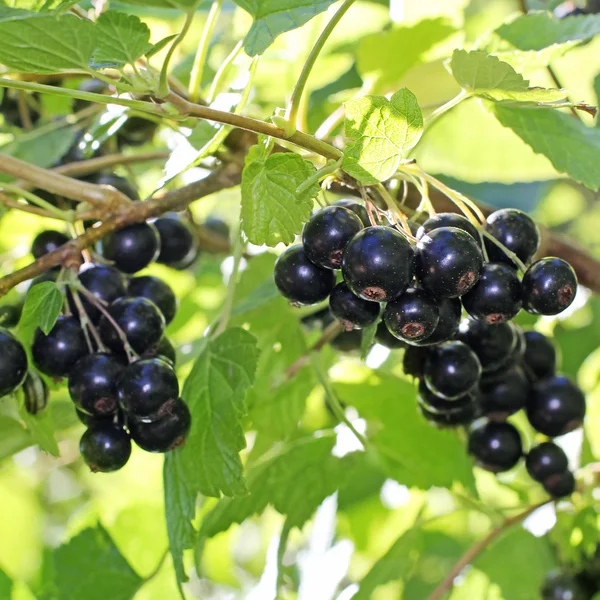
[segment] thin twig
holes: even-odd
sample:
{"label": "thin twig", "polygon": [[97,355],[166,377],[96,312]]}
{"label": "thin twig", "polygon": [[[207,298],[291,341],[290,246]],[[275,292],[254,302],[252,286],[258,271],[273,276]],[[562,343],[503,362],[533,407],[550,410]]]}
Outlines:
{"label": "thin twig", "polygon": [[284,522],[279,539],[277,551],[277,569],[276,592],[276,598],[282,598],[281,592],[284,585],[284,568],[283,561],[289,538],[292,529],[289,516]]}

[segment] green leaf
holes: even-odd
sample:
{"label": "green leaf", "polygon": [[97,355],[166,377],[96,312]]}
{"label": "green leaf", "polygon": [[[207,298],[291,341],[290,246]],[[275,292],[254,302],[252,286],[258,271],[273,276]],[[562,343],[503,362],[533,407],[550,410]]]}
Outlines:
{"label": "green leaf", "polygon": [[36,285],[30,289],[26,297],[19,325],[20,329],[25,329],[39,327],[46,335],[50,332],[59,316],[63,305],[63,296],[56,283],[49,281]]}
{"label": "green leaf", "polygon": [[35,415],[30,414],[25,408],[23,401],[19,402],[19,414],[28,431],[33,439],[34,443],[37,443],[42,449],[57,458],[60,454],[58,446],[55,436],[55,428],[50,411],[46,409],[39,412]]}
{"label": "green leaf", "polygon": [[468,92],[474,95],[497,101],[511,99],[511,100],[549,102],[564,99],[567,95],[565,91],[558,89],[530,88],[529,83],[507,63],[501,61],[496,57],[480,51],[469,52],[462,50],[455,50],[450,63],[451,70],[458,83]]}
{"label": "green leaf", "polygon": [[101,14],[96,24],[95,30],[96,38],[96,47],[93,58],[96,68],[110,66],[119,67],[125,64],[132,64],[151,49],[149,28],[138,17],[115,11],[110,10]]}
{"label": "green leaf", "polygon": [[175,9],[188,10],[197,4],[198,0],[121,0],[122,3],[132,5],[144,7],[168,8]]}
{"label": "green leaf", "polygon": [[131,600],[143,583],[142,579],[135,573],[123,557],[107,532],[102,526],[85,529],[65,544],[52,551],[48,551],[44,559],[42,574],[41,592],[35,596],[41,600],[83,600],[107,600]]}
{"label": "green leaf", "polygon": [[253,23],[244,40],[244,50],[250,56],[261,55],[272,44],[276,37],[283,33],[300,27],[317,15],[326,10],[336,0],[235,0],[236,4],[249,13],[254,19]]}
{"label": "green leaf", "polygon": [[342,167],[346,172],[367,186],[389,179],[397,170],[401,161],[418,142],[423,132],[423,117],[416,98],[408,89],[404,88],[394,94],[390,100],[382,96],[366,96],[357,100],[352,100],[345,103],[345,131],[349,141],[345,150]]}
{"label": "green leaf", "polygon": [[173,34],[168,36],[167,36],[155,44],[150,47],[150,49],[145,52],[145,57],[150,58],[159,52],[171,42],[178,37],[178,34]]}
{"label": "green leaf", "polygon": [[0,598],[4,598],[9,599],[11,598],[13,584],[12,580],[8,577],[4,571],[0,569]]}
{"label": "green leaf", "polygon": [[423,20],[411,26],[395,28],[366,36],[359,43],[357,54],[357,68],[362,77],[375,77],[377,81],[377,87],[386,93],[397,85],[411,68],[424,61],[426,52],[435,45],[448,37],[456,31],[454,27],[444,19],[437,18]]}
{"label": "green leaf", "polygon": [[536,152],[545,155],[557,170],[567,174],[573,179],[594,190],[600,188],[600,164],[597,159],[600,151],[600,129],[588,127],[570,115],[553,110],[517,108],[499,103],[493,106],[494,113],[502,125],[511,129]]}
{"label": "green leaf", "polygon": [[376,323],[362,330],[362,334],[361,343],[361,358],[364,360],[369,352],[374,342],[377,330],[379,323]]}
{"label": "green leaf", "polygon": [[242,201],[241,212],[243,229],[250,242],[260,245],[274,246],[281,242],[289,245],[301,231],[303,225],[310,217],[313,205],[313,199],[319,191],[319,186],[315,184],[301,194],[296,193],[298,186],[315,173],[315,167],[297,154],[289,153],[277,153],[264,160],[257,160],[245,166],[242,177]]}

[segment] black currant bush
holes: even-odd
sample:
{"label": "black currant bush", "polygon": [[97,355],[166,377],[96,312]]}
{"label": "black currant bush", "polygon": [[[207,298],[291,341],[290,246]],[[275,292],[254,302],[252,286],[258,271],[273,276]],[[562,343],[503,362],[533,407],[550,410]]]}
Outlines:
{"label": "black currant bush", "polygon": [[600,593],[597,481],[600,453],[597,401],[600,388],[600,260],[599,251],[600,128],[595,126],[599,25],[594,2],[503,1],[378,3],[259,0],[255,3],[188,0],[18,0],[0,5],[0,515],[0,599],[11,599],[318,598],[324,600],[590,599]]}

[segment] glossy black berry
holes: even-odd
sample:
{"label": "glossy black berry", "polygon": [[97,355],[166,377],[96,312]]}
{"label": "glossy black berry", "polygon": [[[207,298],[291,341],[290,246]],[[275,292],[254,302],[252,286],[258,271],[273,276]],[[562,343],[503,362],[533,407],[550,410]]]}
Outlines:
{"label": "glossy black berry", "polygon": [[586,412],[585,398],[581,390],[565,376],[555,376],[540,380],[534,383],[527,407],[527,415],[530,423],[537,431],[551,437],[563,435],[581,426]]}
{"label": "glossy black berry", "polygon": [[462,315],[462,307],[460,299],[456,298],[442,298],[436,300],[438,306],[439,316],[438,323],[433,333],[425,339],[419,342],[411,341],[411,344],[419,346],[430,346],[452,340],[458,331]]}
{"label": "glossy black berry", "polygon": [[94,178],[94,183],[101,185],[110,186],[121,192],[132,200],[139,200],[140,198],[139,193],[135,186],[127,179],[111,173],[101,173]]}
{"label": "glossy black berry", "polygon": [[389,329],[388,329],[383,320],[378,324],[375,336],[375,341],[379,344],[389,349],[396,349],[407,348],[407,344],[390,333]]}
{"label": "glossy black berry", "polygon": [[427,234],[436,229],[443,227],[453,227],[467,232],[479,245],[480,241],[480,235],[476,227],[465,217],[456,213],[439,213],[434,216],[427,219],[418,229],[416,236],[419,240]]}
{"label": "glossy black berry", "polygon": [[83,435],[80,442],[80,453],[92,472],[110,472],[118,470],[126,464],[131,454],[131,440],[126,431],[120,425],[108,423],[101,423],[90,427]]}
{"label": "glossy black berry", "polygon": [[141,276],[132,278],[129,282],[128,289],[129,295],[133,297],[143,297],[153,302],[161,311],[167,325],[172,322],[177,310],[177,299],[170,286],[161,279],[154,276]]}
{"label": "glossy black berry", "polygon": [[20,341],[11,333],[5,329],[0,328],[0,398],[12,393],[22,385],[27,374],[28,364],[27,356],[24,348]]}
{"label": "glossy black berry", "polygon": [[175,348],[169,339],[164,334],[160,341],[155,345],[151,347],[142,354],[141,358],[159,358],[167,361],[174,367],[177,361]]}
{"label": "glossy black berry", "polygon": [[384,311],[383,318],[386,325],[391,333],[398,338],[409,343],[427,340],[434,332],[438,324],[440,316],[437,302],[430,293],[422,289],[410,288],[394,300],[388,303]]}
{"label": "glossy black berry", "polygon": [[15,327],[18,323],[20,319],[22,311],[22,305],[9,304],[5,304],[0,306],[0,327],[7,328],[7,329]]}
{"label": "glossy black berry", "polygon": [[39,329],[35,331],[32,347],[33,360],[37,368],[43,373],[52,377],[65,377],[69,375],[71,369],[77,361],[87,354],[88,350],[82,328],[76,318],[68,316],[60,316],[50,333],[46,335]]}
{"label": "glossy black berry", "polygon": [[504,419],[525,407],[529,396],[530,388],[529,381],[520,366],[512,365],[493,377],[492,381],[486,381],[485,375],[481,380],[479,401],[483,415],[495,420]]}
{"label": "glossy black berry", "polygon": [[478,466],[484,469],[495,473],[507,471],[516,466],[522,455],[522,444],[521,437],[517,429],[511,423],[482,420],[475,423],[469,434],[468,445],[468,450],[474,457]]}
{"label": "glossy black berry", "polygon": [[528,331],[524,333],[525,341],[525,349],[523,358],[528,374],[536,379],[541,379],[552,376],[556,373],[557,365],[557,353],[556,348],[551,339],[536,331]]}
{"label": "glossy black berry", "polygon": [[577,289],[577,278],[574,270],[567,262],[559,258],[549,257],[537,261],[531,265],[525,273],[522,283],[523,289],[523,303],[525,310],[533,314],[548,315],[556,315],[563,311],[571,305],[575,297]]}
{"label": "glossy black berry", "polygon": [[160,249],[160,240],[158,232],[153,225],[146,223],[139,223],[130,225],[110,234],[103,239],[100,247],[102,256],[106,259],[113,262],[115,267],[121,271],[130,274],[136,273],[147,266],[158,257]]}
{"label": "glossy black berry", "polygon": [[407,375],[417,378],[423,377],[424,367],[426,359],[429,353],[429,348],[414,346],[407,346],[403,358],[403,372]]}
{"label": "glossy black berry", "polygon": [[563,473],[568,470],[568,460],[566,455],[562,448],[552,442],[544,442],[530,449],[526,459],[526,468],[531,478],[539,482],[543,482],[550,477]]}
{"label": "glossy black berry", "polygon": [[307,258],[302,245],[294,245],[286,249],[276,261],[274,269],[274,277],[276,285],[282,295],[296,305],[308,305],[315,304],[324,300],[329,296],[335,285],[335,273],[331,270],[318,267]]}
{"label": "glossy black berry", "polygon": [[480,278],[473,288],[462,297],[462,304],[469,315],[474,318],[492,324],[503,323],[512,319],[520,311],[522,304],[522,292],[521,283],[515,270],[507,265],[500,263],[489,263],[484,265]]}
{"label": "glossy black berry", "polygon": [[184,444],[191,425],[191,417],[188,407],[181,398],[169,401],[159,409],[157,419],[151,422],[133,421],[130,425],[130,431],[132,438],[140,448],[149,452],[167,452]]}
{"label": "glossy black berry", "polygon": [[341,267],[343,252],[348,243],[363,227],[362,223],[355,213],[342,207],[336,206],[330,206],[315,213],[303,228],[302,240],[305,253],[309,260],[321,268],[337,269]]}
{"label": "glossy black berry", "polygon": [[137,116],[130,116],[123,125],[117,132],[117,140],[119,147],[124,146],[139,146],[151,142],[159,125],[154,121]]}
{"label": "glossy black berry", "polygon": [[348,244],[343,254],[342,265],[342,271],[345,282],[354,293],[364,299],[379,302],[389,301],[397,297],[407,289],[413,276],[414,267],[413,263],[414,255],[413,249],[404,236],[392,228],[381,226],[365,228],[357,234]]}
{"label": "glossy black berry", "polygon": [[[81,271],[79,274],[80,283],[100,301],[109,304],[115,300],[127,294],[127,282],[126,278],[120,271],[113,267],[106,265],[95,265]],[[100,316],[100,312],[98,308],[92,304],[84,294],[79,294],[87,316],[95,323]]]}
{"label": "glossy black berry", "polygon": [[543,584],[541,591],[541,600],[589,600],[589,598],[585,593],[575,578],[566,572],[557,570],[549,572]]}
{"label": "glossy black berry", "polygon": [[105,416],[113,414],[118,409],[117,392],[117,384],[123,373],[124,369],[123,364],[110,355],[102,353],[98,353],[85,356],[76,363],[69,376],[68,386],[71,399],[80,410],[95,416]]}
{"label": "glossy black berry", "polygon": [[[124,333],[133,350],[138,354],[142,354],[161,340],[164,331],[165,322],[161,312],[155,304],[144,298],[120,298],[111,304],[108,310],[112,318]],[[123,353],[123,343],[116,329],[107,317],[103,315],[100,320],[98,329],[104,343],[114,352]]]}
{"label": "glossy black berry", "polygon": [[437,413],[430,410],[424,404],[418,403],[419,410],[425,419],[431,424],[441,429],[448,428],[455,428],[460,426],[467,425],[473,421],[477,415],[476,403],[472,401],[467,401],[463,403],[453,402],[458,405],[451,410]]}
{"label": "glossy black berry", "polygon": [[484,372],[497,370],[509,362],[516,345],[516,329],[509,323],[504,323],[493,325],[470,318],[463,320],[460,324],[456,338],[469,346],[478,357]]}
{"label": "glossy black berry", "polygon": [[481,365],[476,355],[466,344],[454,340],[431,348],[424,365],[423,375],[428,388],[436,395],[449,400],[456,399],[468,393],[478,385],[481,375]]}
{"label": "glossy black berry", "polygon": [[151,419],[167,401],[177,399],[179,395],[179,387],[178,380],[172,365],[161,359],[155,358],[153,359],[142,359],[130,364],[125,370],[117,385],[117,390],[120,406],[125,412],[138,418]]}
{"label": "glossy black berry", "polygon": [[416,247],[415,254],[416,275],[422,286],[429,291],[437,298],[453,298],[463,296],[477,283],[483,266],[483,256],[479,245],[473,237],[464,231],[453,227],[442,227],[433,230],[421,238]]}
{"label": "glossy black berry", "polygon": [[340,206],[349,210],[355,213],[360,219],[364,227],[370,227],[371,223],[369,217],[366,207],[362,204],[356,201],[348,199],[342,199],[333,203],[332,206]]}
{"label": "glossy black berry", "polygon": [[543,482],[543,487],[548,494],[554,498],[563,498],[572,495],[575,490],[576,484],[574,474],[568,470],[565,472],[551,476]]}
{"label": "glossy black berry", "polygon": [[108,425],[115,424],[124,427],[125,421],[123,412],[119,409],[114,413],[102,416],[95,416],[84,412],[76,407],[75,409],[76,415],[80,422],[88,428],[104,425]]}
{"label": "glossy black berry", "polygon": [[198,253],[194,237],[189,226],[176,215],[158,218],[153,224],[159,232],[160,240],[160,254],[156,260],[160,263],[165,264],[174,268],[187,268],[195,259]]}
{"label": "glossy black berry", "polygon": [[453,400],[448,400],[435,394],[429,389],[424,380],[419,381],[418,396],[418,401],[419,405],[425,408],[429,412],[435,414],[450,414],[454,412],[464,412],[466,405],[471,405],[473,414],[475,410],[476,395],[472,391]]}
{"label": "glossy black berry", "polygon": [[381,307],[379,303],[364,300],[353,293],[343,281],[335,286],[331,293],[329,301],[331,313],[339,320],[346,330],[361,329],[369,326],[378,321]]}
{"label": "glossy black berry", "polygon": [[[534,221],[525,213],[516,209],[503,209],[494,212],[488,216],[485,227],[487,231],[509,250],[513,252],[524,263],[528,264],[539,247],[540,241],[539,231]],[[502,249],[491,240],[486,239],[485,243],[490,262],[502,262],[514,267],[513,263]]]}
{"label": "glossy black berry", "polygon": [[32,244],[31,252],[36,260],[37,259],[59,248],[70,240],[68,236],[61,232],[52,230],[46,230],[36,236]]}

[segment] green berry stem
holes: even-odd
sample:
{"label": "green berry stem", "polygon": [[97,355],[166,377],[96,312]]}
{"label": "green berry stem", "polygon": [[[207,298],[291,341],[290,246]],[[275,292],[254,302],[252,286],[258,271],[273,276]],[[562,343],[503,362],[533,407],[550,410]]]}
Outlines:
{"label": "green berry stem", "polygon": [[65,211],[58,208],[29,191],[22,189],[15,185],[4,182],[1,182],[0,187],[5,190],[21,196],[31,203],[36,205],[50,213],[55,218],[63,221],[72,222],[75,220],[74,211]]}
{"label": "green berry stem", "polygon": [[207,102],[208,104],[212,103],[215,99],[223,82],[228,75],[236,59],[239,55],[243,48],[243,40],[240,40],[221,64],[214,76],[207,98]]}
{"label": "green berry stem", "polygon": [[284,580],[284,566],[283,561],[289,538],[292,529],[292,525],[288,516],[284,521],[278,542],[277,555],[277,568],[276,591],[276,598],[284,598],[282,591],[285,583]]}
{"label": "green berry stem", "polygon": [[424,119],[425,126],[430,126],[436,121],[443,115],[449,111],[468,98],[469,98],[469,94],[463,89],[459,94],[435,110]]}

